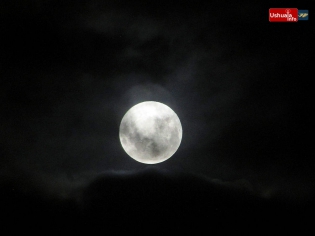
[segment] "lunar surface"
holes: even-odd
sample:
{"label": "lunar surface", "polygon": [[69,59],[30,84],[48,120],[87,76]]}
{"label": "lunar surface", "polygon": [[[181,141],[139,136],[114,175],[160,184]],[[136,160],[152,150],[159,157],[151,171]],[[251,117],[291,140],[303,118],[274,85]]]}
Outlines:
{"label": "lunar surface", "polygon": [[162,103],[151,101],[146,101],[138,104],[132,107],[124,116],[120,124],[119,137],[123,148],[130,157],[139,162],[147,164],[154,164],[162,162],[170,158],[177,150],[181,142],[182,136],[182,127],[179,119],[175,112],[170,108]]}

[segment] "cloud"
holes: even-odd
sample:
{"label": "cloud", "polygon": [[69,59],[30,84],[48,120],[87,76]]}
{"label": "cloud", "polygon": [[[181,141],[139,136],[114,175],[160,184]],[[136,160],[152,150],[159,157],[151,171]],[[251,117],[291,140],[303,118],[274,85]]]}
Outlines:
{"label": "cloud", "polygon": [[[227,182],[219,180],[214,180],[198,175],[185,172],[165,170],[151,166],[142,170],[122,171],[113,170],[90,176],[82,177],[80,181],[64,176],[60,178],[59,190],[62,194],[61,185],[74,187],[79,191],[66,195],[52,196],[47,192],[43,192],[43,185],[36,191],[34,185],[27,185],[23,186],[28,191],[22,191],[18,188],[23,182],[19,180],[17,184],[13,182],[9,185],[1,185],[1,193],[0,197],[2,213],[6,215],[5,222],[19,222],[30,223],[35,221],[43,227],[50,228],[61,227],[65,229],[78,230],[82,232],[88,232],[93,228],[102,232],[114,229],[123,225],[125,229],[151,229],[157,226],[169,229],[177,229],[177,232],[191,230],[192,224],[195,231],[203,231],[208,227],[223,227],[223,231],[230,232],[231,228],[233,232],[238,228],[243,230],[248,226],[265,229],[277,229],[286,230],[288,223],[298,225],[303,215],[307,212],[304,208],[295,208],[290,205],[275,202],[270,199],[267,200],[252,194],[252,186],[246,181]],[[81,183],[81,186],[74,186],[76,181]],[[46,189],[53,186],[46,183]]]}
{"label": "cloud", "polygon": [[[139,198],[146,202],[150,202],[159,199],[163,199],[167,204],[175,199],[188,198],[195,196],[196,198],[201,197],[205,202],[201,204],[206,204],[205,195],[210,198],[208,204],[213,204],[213,199],[219,200],[221,197],[227,201],[233,201],[236,196],[240,194],[246,199],[254,194],[253,188],[248,181],[242,180],[234,182],[225,182],[216,179],[212,180],[204,176],[178,171],[173,171],[156,167],[148,167],[141,170],[127,171],[106,171],[96,177],[86,188],[83,192],[83,197],[87,203],[95,204],[95,199],[98,199],[106,204],[111,205],[109,202],[113,201],[118,204],[116,197],[121,198],[129,198],[127,202],[132,201],[138,202]],[[198,196],[200,194],[205,196]]]}

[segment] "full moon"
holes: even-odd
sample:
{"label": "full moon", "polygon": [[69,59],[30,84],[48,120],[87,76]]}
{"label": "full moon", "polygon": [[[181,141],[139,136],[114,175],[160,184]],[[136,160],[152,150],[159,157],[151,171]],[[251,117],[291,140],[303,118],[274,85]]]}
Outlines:
{"label": "full moon", "polygon": [[182,127],[179,119],[176,113],[170,108],[164,104],[153,101],[147,101],[138,104],[129,109],[121,121],[119,132],[120,141],[123,148],[130,157],[139,162],[147,164],[154,164],[162,162],[170,158],[177,150],[181,142],[182,136]]}

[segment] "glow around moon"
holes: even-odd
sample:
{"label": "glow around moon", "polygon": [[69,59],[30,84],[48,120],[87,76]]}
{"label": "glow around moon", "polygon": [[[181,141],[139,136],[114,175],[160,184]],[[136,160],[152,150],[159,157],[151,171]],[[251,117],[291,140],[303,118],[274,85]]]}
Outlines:
{"label": "glow around moon", "polygon": [[132,107],[124,116],[120,124],[119,137],[123,148],[130,157],[139,162],[147,164],[154,164],[162,162],[170,158],[177,150],[181,142],[182,136],[182,127],[179,119],[175,112],[170,108],[162,103],[151,101],[146,101],[138,104]]}

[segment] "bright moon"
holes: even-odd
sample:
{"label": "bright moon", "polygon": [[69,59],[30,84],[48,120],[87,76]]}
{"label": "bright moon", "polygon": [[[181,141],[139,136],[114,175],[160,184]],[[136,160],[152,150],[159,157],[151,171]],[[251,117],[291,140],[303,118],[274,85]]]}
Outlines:
{"label": "bright moon", "polygon": [[121,121],[119,133],[120,141],[123,148],[130,157],[139,162],[147,164],[154,164],[162,162],[170,158],[177,150],[181,142],[182,136],[182,127],[179,119],[175,112],[170,108],[162,103],[151,101],[146,101],[138,104],[129,109]]}

